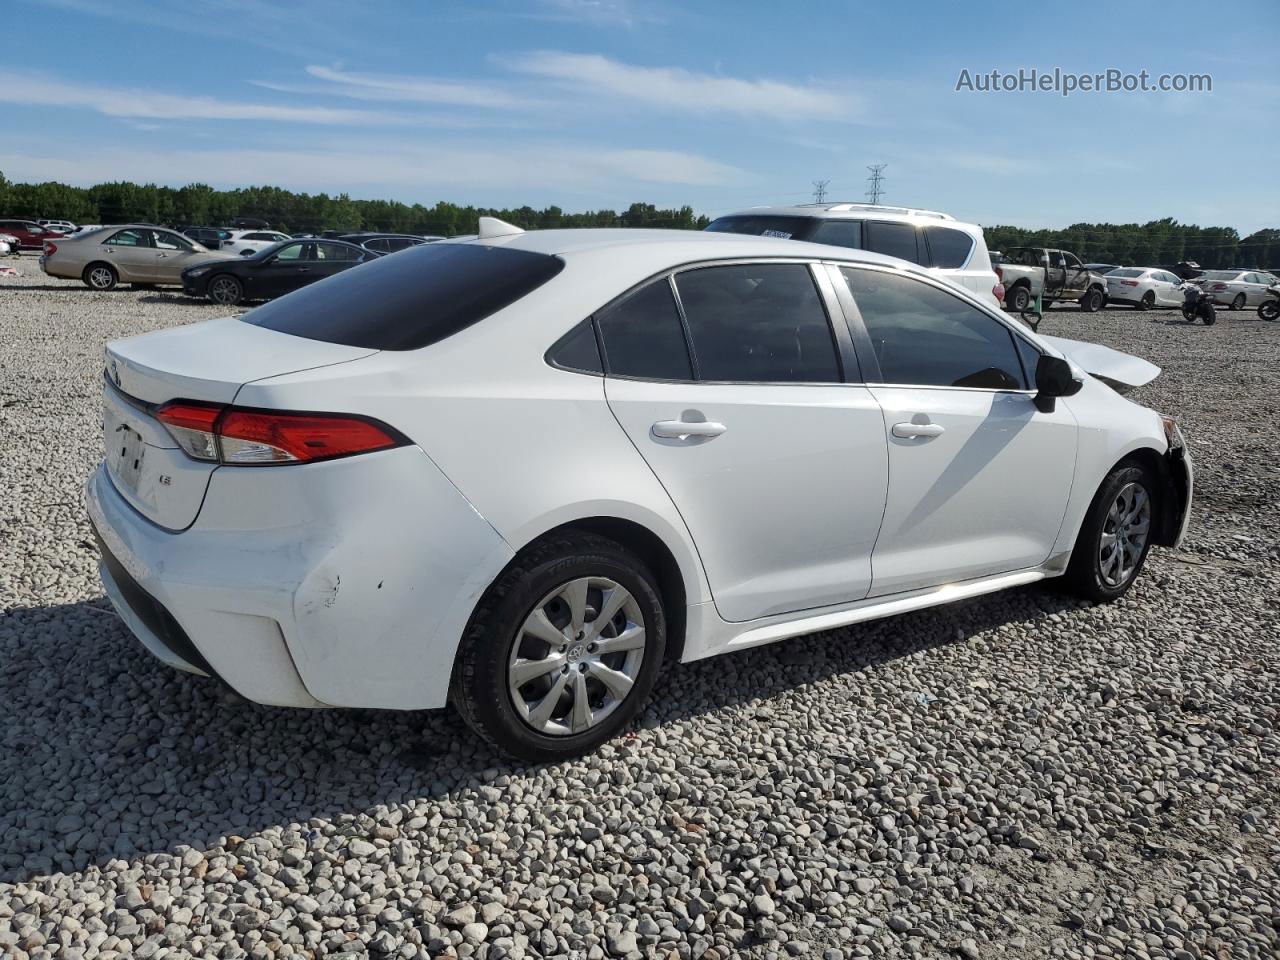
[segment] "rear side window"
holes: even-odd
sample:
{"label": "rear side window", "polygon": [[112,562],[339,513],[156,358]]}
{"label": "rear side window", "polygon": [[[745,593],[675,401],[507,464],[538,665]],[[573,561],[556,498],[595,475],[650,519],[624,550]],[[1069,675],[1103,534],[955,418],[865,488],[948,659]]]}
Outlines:
{"label": "rear side window", "polygon": [[603,366],[592,321],[589,319],[578,324],[549,350],[546,356],[547,360],[555,366],[569,370],[599,375],[603,373]]}
{"label": "rear side window", "polygon": [[895,273],[852,268],[840,268],[856,301],[880,366],[884,382],[890,384],[1016,390],[1028,387],[1012,334],[1003,324],[953,295],[921,281]]}
{"label": "rear side window", "polygon": [[820,220],[808,239],[813,242],[858,249],[862,248],[862,222],[855,220]]}
{"label": "rear side window", "polygon": [[241,318],[245,322],[299,337],[370,349],[409,350],[428,346],[480,321],[528,295],[561,272],[564,261],[550,255],[476,244],[441,243],[418,246],[398,256],[375,259],[359,268],[346,271],[255,308]]}
{"label": "rear side window", "polygon": [[660,380],[692,380],[692,367],[679,315],[669,281],[664,279],[649,284],[626,298],[600,311],[596,316],[604,347],[608,372],[613,375]]}
{"label": "rear side window", "polygon": [[945,227],[928,226],[924,228],[931,256],[933,267],[955,269],[963,267],[968,260],[974,244],[973,239],[963,231]]}
{"label": "rear side window", "polygon": [[743,382],[839,382],[841,378],[831,328],[807,264],[746,264],[689,270],[677,276],[677,285],[693,345],[700,380]]}
{"label": "rear side window", "polygon": [[914,262],[923,264],[923,259],[918,251],[916,227],[909,223],[895,222],[868,221],[864,226],[865,245],[868,250]]}

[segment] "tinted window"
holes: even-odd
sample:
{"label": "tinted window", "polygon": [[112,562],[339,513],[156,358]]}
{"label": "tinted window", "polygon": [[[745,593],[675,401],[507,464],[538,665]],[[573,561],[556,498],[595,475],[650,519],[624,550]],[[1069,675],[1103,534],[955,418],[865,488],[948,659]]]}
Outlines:
{"label": "tinted window", "polygon": [[803,239],[814,223],[813,218],[761,215],[757,216],[745,215],[718,218],[707,227],[708,231],[770,236],[792,239]]}
{"label": "tinted window", "polygon": [[904,259],[913,262],[922,262],[917,250],[916,228],[909,223],[869,221],[864,226],[866,248],[875,252]]}
{"label": "tinted window", "polygon": [[667,380],[692,380],[692,368],[680,319],[668,280],[664,279],[652,283],[595,315],[605,350],[608,373],[616,375]]}
{"label": "tinted window", "polygon": [[306,245],[302,243],[290,243],[277,248],[271,256],[280,261],[297,261],[312,258],[305,255],[306,253],[305,249]]}
{"label": "tinted window", "polygon": [[1021,337],[1014,335],[1013,339],[1023,368],[1025,382],[1031,389],[1035,384],[1036,370],[1041,352],[1027,341]]}
{"label": "tinted window", "polygon": [[831,328],[808,267],[802,264],[751,264],[697,269],[678,274],[677,284],[691,337],[700,380],[747,382],[839,382],[840,374]]}
{"label": "tinted window", "polygon": [[174,234],[158,231],[152,231],[153,244],[159,249],[189,251],[193,249],[186,240]]}
{"label": "tinted window", "polygon": [[974,242],[970,236],[962,231],[951,228],[930,226],[925,228],[933,267],[956,269],[963,267],[969,258]]}
{"label": "tinted window", "polygon": [[119,231],[111,236],[104,242],[109,245],[137,247],[142,246],[149,246],[148,237],[148,231],[135,230],[131,229]]}
{"label": "tinted window", "polygon": [[553,256],[484,245],[445,243],[418,246],[398,256],[375,259],[360,269],[346,271],[254,309],[242,317],[243,321],[296,336],[370,349],[409,350],[433,344],[489,316],[529,294],[560,272],[564,262]]}
{"label": "tinted window", "polygon": [[841,267],[869,333],[885,383],[1005,389],[1024,389],[1026,385],[1012,334],[1000,322],[954,296],[921,281],[898,274]]}
{"label": "tinted window", "polygon": [[547,357],[548,361],[557,366],[577,371],[600,374],[604,371],[592,322],[588,320],[579,324],[554,345],[548,352]]}
{"label": "tinted window", "polygon": [[390,251],[390,241],[383,239],[374,239],[365,242],[363,247],[377,252],[384,253]]}
{"label": "tinted window", "polygon": [[815,228],[807,239],[814,242],[853,248],[862,248],[862,222],[855,220],[819,220]]}
{"label": "tinted window", "polygon": [[1135,278],[1143,275],[1145,271],[1135,268],[1121,268],[1112,271],[1107,275],[1116,278]]}
{"label": "tinted window", "polygon": [[351,246],[332,243],[315,243],[316,250],[315,259],[334,261],[351,261],[361,259],[363,255],[361,251]]}

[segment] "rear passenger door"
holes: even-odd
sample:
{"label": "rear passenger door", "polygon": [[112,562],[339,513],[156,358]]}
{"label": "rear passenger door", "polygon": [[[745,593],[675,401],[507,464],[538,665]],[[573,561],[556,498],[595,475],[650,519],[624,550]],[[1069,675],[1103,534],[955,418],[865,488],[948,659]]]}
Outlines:
{"label": "rear passenger door", "polygon": [[693,267],[655,280],[599,312],[595,319],[604,349],[606,397],[615,416],[680,510],[700,553],[718,612],[735,623],[865,598],[871,584],[871,556],[885,501],[887,460],[882,414],[870,391],[859,383],[847,325],[830,321],[839,314],[828,273],[804,262],[772,262]]}

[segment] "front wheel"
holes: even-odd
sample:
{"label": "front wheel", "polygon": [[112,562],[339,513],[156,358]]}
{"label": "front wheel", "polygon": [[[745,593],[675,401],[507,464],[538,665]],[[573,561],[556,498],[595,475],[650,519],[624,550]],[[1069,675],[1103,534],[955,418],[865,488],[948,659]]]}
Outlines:
{"label": "front wheel", "polygon": [[1082,311],[1090,313],[1099,311],[1103,305],[1103,295],[1097,288],[1092,288],[1087,291],[1080,301],[1080,306]]}
{"label": "front wheel", "polygon": [[242,283],[235,277],[228,274],[221,274],[210,279],[206,289],[206,296],[212,302],[224,306],[235,306],[241,302],[244,296]]}
{"label": "front wheel", "polygon": [[652,688],[665,651],[666,623],[662,601],[653,575],[635,555],[613,541],[587,534],[569,534],[544,540],[519,557],[487,591],[473,616],[453,670],[452,699],[464,720],[484,739],[508,754],[529,762],[554,761],[587,753],[618,733],[639,711]]}
{"label": "front wheel", "polygon": [[1273,298],[1264,301],[1257,309],[1257,314],[1260,319],[1267,321],[1275,321],[1280,318],[1280,299]]}
{"label": "front wheel", "polygon": [[1156,514],[1152,480],[1146,471],[1137,466],[1121,464],[1107,476],[1091,504],[1077,539],[1063,584],[1076,595],[1095,601],[1109,601],[1117,599],[1129,590],[1144,564],[1151,542]]}

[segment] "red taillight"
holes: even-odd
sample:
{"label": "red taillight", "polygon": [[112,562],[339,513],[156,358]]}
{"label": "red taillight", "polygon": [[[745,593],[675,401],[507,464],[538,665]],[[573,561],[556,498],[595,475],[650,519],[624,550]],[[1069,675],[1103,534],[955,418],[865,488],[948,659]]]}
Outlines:
{"label": "red taillight", "polygon": [[999,282],[991,288],[993,294],[997,300],[1003,302],[1005,295],[1005,286]]}
{"label": "red taillight", "polygon": [[1228,289],[1227,284],[1223,283],[1214,283],[1211,290],[1218,291],[1224,291]]}
{"label": "red taillight", "polygon": [[176,401],[163,406],[156,415],[187,454],[195,459],[233,465],[267,465],[306,462],[343,457],[391,448],[405,442],[397,434],[375,422],[352,416],[321,414],[299,414],[251,410],[199,403]]}
{"label": "red taillight", "polygon": [[58,248],[56,244],[47,240],[43,246],[43,252],[46,257],[51,256],[56,252]]}
{"label": "red taillight", "polygon": [[1121,285],[1135,287],[1139,285],[1137,280],[1125,280],[1123,279],[1120,281]]}

